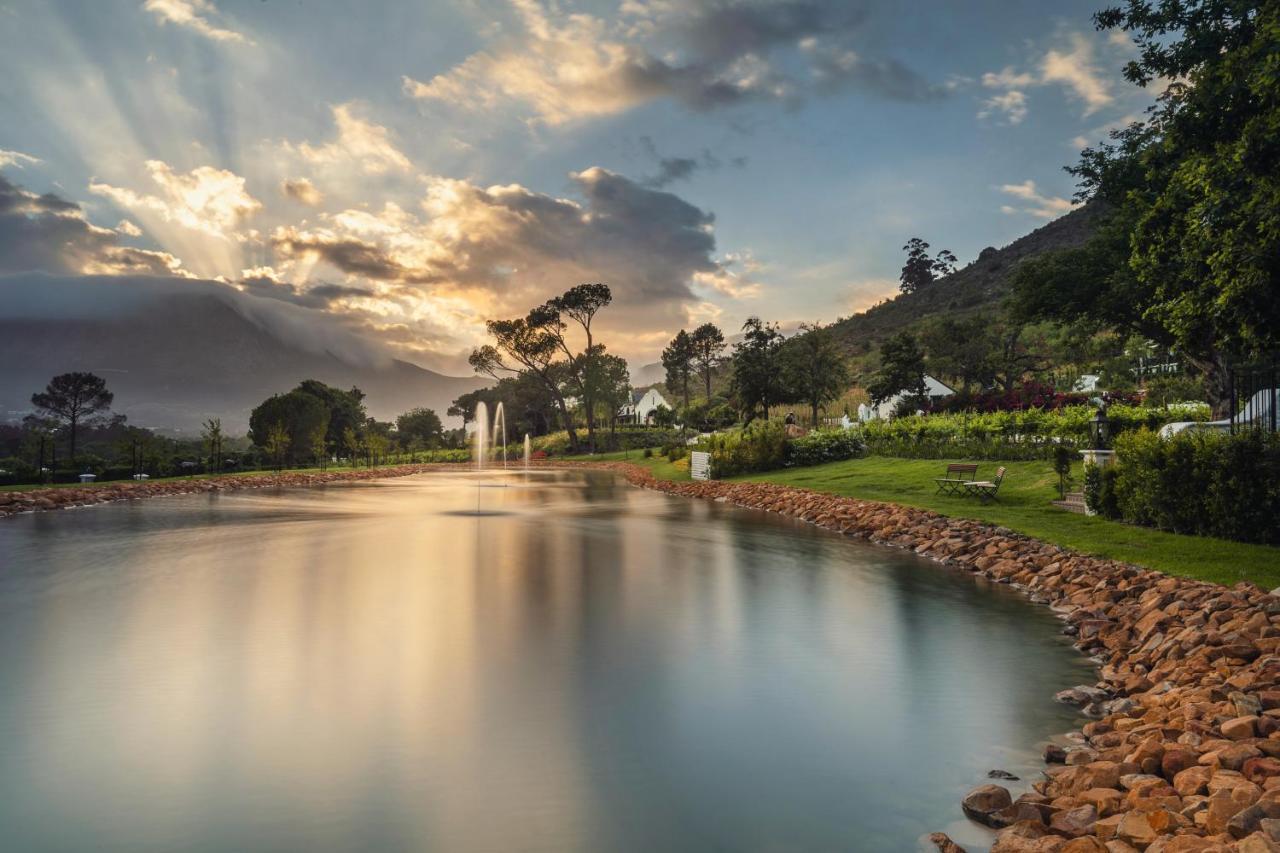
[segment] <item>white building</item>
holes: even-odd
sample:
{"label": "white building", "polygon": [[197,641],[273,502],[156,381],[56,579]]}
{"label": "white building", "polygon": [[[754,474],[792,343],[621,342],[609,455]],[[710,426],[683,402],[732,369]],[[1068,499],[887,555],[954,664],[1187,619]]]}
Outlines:
{"label": "white building", "polygon": [[654,412],[659,406],[671,409],[670,405],[660,393],[654,387],[647,390],[632,390],[630,402],[619,409],[618,414],[619,420],[624,423],[645,424],[651,423]]}
{"label": "white building", "polygon": [[[863,404],[859,406],[859,421],[866,421],[874,419],[886,419],[891,418],[899,403],[907,396],[904,392],[899,392],[877,406]],[[926,391],[925,396],[935,402],[957,392],[926,373],[923,377]]]}

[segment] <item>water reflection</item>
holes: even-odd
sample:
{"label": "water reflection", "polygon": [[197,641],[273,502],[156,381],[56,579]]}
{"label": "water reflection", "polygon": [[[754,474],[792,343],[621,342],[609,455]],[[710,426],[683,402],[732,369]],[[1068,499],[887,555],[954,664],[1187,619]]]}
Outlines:
{"label": "water reflection", "polygon": [[1003,588],[991,589],[902,553],[865,546],[769,515],[638,491],[607,475],[572,471],[441,475],[313,489],[183,497],[11,518],[0,529],[0,822],[13,849],[70,850],[707,850],[910,850],[921,833],[953,822],[958,796],[992,767],[1032,770],[1036,741],[1071,724],[1069,713],[1050,701],[1053,690],[1090,678],[1088,669],[1057,634],[1057,622]]}

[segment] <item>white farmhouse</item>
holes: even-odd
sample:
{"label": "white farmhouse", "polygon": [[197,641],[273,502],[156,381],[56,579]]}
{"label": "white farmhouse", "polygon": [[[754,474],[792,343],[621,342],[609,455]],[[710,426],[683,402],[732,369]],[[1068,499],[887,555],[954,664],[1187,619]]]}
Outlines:
{"label": "white farmhouse", "polygon": [[[892,416],[898,405],[906,395],[902,391],[886,400],[878,406],[873,406],[864,404],[859,406],[859,421],[865,421],[876,419],[888,419]],[[926,373],[923,377],[926,391],[925,395],[933,402],[956,393],[955,390]]]}
{"label": "white farmhouse", "polygon": [[653,414],[658,407],[672,408],[665,399],[654,387],[647,390],[632,390],[630,402],[619,409],[618,414],[619,421],[624,423],[643,424],[652,423]]}

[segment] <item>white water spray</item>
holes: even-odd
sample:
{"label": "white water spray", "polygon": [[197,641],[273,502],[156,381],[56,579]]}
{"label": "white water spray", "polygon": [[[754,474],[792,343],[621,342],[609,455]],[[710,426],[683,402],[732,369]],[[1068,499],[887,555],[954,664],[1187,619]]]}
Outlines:
{"label": "white water spray", "polygon": [[489,431],[488,406],[483,400],[477,404],[476,413],[476,427],[473,438],[473,450],[477,471],[483,471],[487,460],[488,446],[490,438]]}
{"label": "white water spray", "polygon": [[531,440],[529,434],[524,434],[523,455],[524,467],[528,470],[531,458]]}
{"label": "white water spray", "polygon": [[503,401],[499,401],[496,406],[495,410],[492,435],[494,444],[497,445],[499,425],[501,426],[502,438],[501,442],[503,469],[505,470],[507,466],[507,448],[508,438],[506,428],[505,413]]}

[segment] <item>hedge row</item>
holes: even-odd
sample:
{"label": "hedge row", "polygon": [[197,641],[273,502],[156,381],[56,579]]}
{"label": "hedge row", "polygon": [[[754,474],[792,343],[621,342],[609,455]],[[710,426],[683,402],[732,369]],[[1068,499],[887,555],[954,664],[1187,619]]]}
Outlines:
{"label": "hedge row", "polygon": [[799,467],[865,456],[867,448],[858,429],[818,430],[794,439],[788,438],[784,424],[774,421],[756,421],[745,429],[715,434],[702,441],[698,449],[711,453],[711,473],[717,479],[787,467]]}
{"label": "hedge row", "polygon": [[[865,442],[872,452],[882,455],[909,458],[960,458],[998,460],[1025,460],[1052,459],[1057,447],[1066,446],[1074,450],[1091,445],[1090,424],[1096,410],[1088,406],[1067,406],[1059,409],[1030,408],[1025,410],[980,413],[974,412],[906,416],[888,420],[875,420],[862,425]],[[1165,423],[1177,420],[1205,420],[1209,413],[1208,406],[1193,404],[1160,409],[1126,405],[1112,405],[1107,413],[1112,435],[1120,435],[1140,429],[1157,429]]]}
{"label": "hedge row", "polygon": [[1148,430],[1121,435],[1115,443],[1116,461],[1105,469],[1089,468],[1086,481],[1086,498],[1091,508],[1104,517],[1180,533],[1209,536],[1255,543],[1280,544],[1280,436],[1255,430],[1235,435],[1216,433],[1184,433],[1166,440]]}

